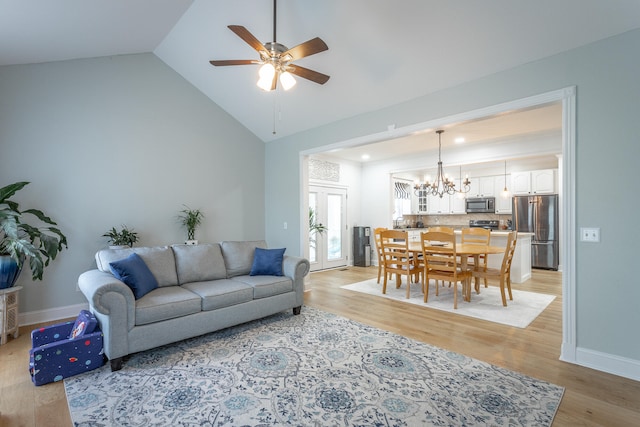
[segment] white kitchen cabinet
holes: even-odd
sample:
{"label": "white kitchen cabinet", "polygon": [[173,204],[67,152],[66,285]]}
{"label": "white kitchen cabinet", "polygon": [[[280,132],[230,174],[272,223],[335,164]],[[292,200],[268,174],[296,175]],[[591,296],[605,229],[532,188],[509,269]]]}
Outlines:
{"label": "white kitchen cabinet", "polygon": [[427,201],[427,214],[448,214],[450,211],[449,205],[450,199],[450,195],[445,195],[441,198],[438,196],[429,195]]}
{"label": "white kitchen cabinet", "polygon": [[556,187],[555,183],[556,179],[556,169],[546,169],[544,170],[540,170],[520,172],[516,172],[512,173],[512,180],[513,194],[517,195],[540,194],[551,194],[556,192]]}
{"label": "white kitchen cabinet", "polygon": [[556,192],[555,179],[556,171],[553,169],[549,169],[545,170],[539,170],[531,172],[531,187],[533,194],[548,194]]}
{"label": "white kitchen cabinet", "polygon": [[457,194],[450,197],[449,203],[450,213],[453,214],[466,214],[466,200],[464,195]]}
{"label": "white kitchen cabinet", "polygon": [[495,181],[494,183],[495,177],[493,176],[486,176],[484,177],[479,177],[471,178],[470,190],[466,196],[467,198],[490,197],[494,197],[495,189]]}
{"label": "white kitchen cabinet", "polygon": [[512,214],[512,199],[511,180],[511,176],[509,175],[506,176],[506,186],[509,191],[508,196],[504,197],[503,191],[505,187],[505,175],[495,176],[494,186],[496,202],[495,205],[495,214]]}
{"label": "white kitchen cabinet", "polygon": [[424,214],[428,213],[428,199],[426,190],[418,190],[416,195],[415,189],[412,195],[412,214]]}
{"label": "white kitchen cabinet", "polygon": [[410,242],[419,243],[420,241],[420,235],[421,231],[417,230],[409,230],[407,233],[408,241]]}

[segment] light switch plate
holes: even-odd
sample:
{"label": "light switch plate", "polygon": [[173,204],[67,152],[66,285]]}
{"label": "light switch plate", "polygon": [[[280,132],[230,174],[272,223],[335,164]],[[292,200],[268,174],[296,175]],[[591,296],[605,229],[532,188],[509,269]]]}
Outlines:
{"label": "light switch plate", "polygon": [[595,243],[600,242],[600,228],[590,228],[584,227],[580,229],[580,240],[584,242],[586,242]]}

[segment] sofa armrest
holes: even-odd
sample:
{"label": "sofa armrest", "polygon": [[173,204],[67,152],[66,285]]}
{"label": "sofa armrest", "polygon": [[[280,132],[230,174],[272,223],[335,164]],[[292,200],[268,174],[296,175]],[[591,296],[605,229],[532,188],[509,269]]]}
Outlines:
{"label": "sofa armrest", "polygon": [[294,256],[284,255],[283,262],[283,271],[284,275],[291,278],[294,282],[301,281],[309,272],[310,268],[310,264],[308,260],[304,258]]}
{"label": "sofa armrest", "polygon": [[293,288],[296,294],[296,299],[297,307],[301,307],[303,305],[304,285],[304,277],[310,272],[310,264],[308,260],[304,258],[285,255],[283,259],[283,271],[284,275],[292,279],[293,283]]}
{"label": "sofa armrest", "polygon": [[105,353],[109,359],[120,357],[129,353],[128,348],[128,332],[135,327],[135,299],[133,293],[129,287],[109,273],[95,269],[83,273],[79,276],[78,285],[90,304],[91,310],[95,315],[105,336]]}

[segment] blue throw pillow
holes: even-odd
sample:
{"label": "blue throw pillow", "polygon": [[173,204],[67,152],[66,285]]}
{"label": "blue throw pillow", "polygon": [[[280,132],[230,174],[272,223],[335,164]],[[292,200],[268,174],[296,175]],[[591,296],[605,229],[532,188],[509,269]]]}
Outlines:
{"label": "blue throw pillow", "polygon": [[95,329],[97,325],[97,320],[93,314],[87,310],[81,310],[75,322],[71,332],[68,338],[72,339],[83,336],[83,335],[92,333]]}
{"label": "blue throw pillow", "polygon": [[109,263],[110,270],[115,277],[123,282],[132,289],[136,300],[158,287],[158,282],[149,269],[142,258],[133,252],[130,256],[121,260]]}
{"label": "blue throw pillow", "polygon": [[255,248],[253,264],[250,273],[251,276],[262,275],[283,276],[283,271],[282,266],[284,253],[287,248],[277,249],[269,249]]}

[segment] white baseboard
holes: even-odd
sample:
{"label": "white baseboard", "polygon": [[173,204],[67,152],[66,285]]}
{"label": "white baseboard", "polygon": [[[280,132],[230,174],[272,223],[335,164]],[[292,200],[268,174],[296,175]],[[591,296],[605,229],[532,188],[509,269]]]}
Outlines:
{"label": "white baseboard", "polygon": [[582,348],[577,348],[576,350],[574,363],[583,366],[637,381],[640,381],[640,361]]}
{"label": "white baseboard", "polygon": [[61,307],[45,310],[33,311],[19,314],[18,319],[20,327],[21,326],[54,321],[70,318],[75,318],[81,310],[90,308],[87,302],[83,304],[79,304]]}

